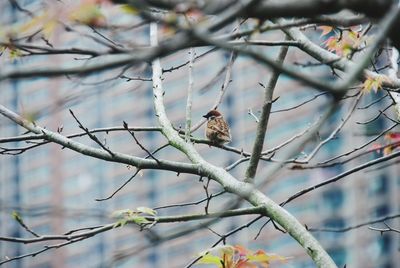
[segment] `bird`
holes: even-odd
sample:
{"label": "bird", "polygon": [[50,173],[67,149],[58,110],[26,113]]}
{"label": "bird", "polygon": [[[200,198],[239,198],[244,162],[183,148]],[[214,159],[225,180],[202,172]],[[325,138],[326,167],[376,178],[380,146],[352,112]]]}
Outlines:
{"label": "bird", "polygon": [[205,115],[202,116],[207,119],[207,123],[205,133],[206,138],[215,144],[222,145],[231,141],[231,136],[229,127],[222,115],[219,111],[215,110],[211,110]]}

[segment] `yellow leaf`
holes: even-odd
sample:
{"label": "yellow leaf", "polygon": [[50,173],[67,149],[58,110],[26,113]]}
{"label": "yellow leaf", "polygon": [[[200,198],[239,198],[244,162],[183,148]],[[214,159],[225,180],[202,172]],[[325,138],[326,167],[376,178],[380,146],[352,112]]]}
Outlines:
{"label": "yellow leaf", "polygon": [[[288,259],[287,258],[276,254],[268,253],[268,254],[264,252],[260,251],[255,254],[246,257],[251,261],[257,262],[264,263],[262,262],[268,263],[271,261],[279,261],[284,262]],[[261,252],[263,253],[260,253]]]}
{"label": "yellow leaf", "polygon": [[391,154],[393,151],[393,150],[392,146],[387,146],[389,147],[384,148],[383,153],[384,156]]}
{"label": "yellow leaf", "polygon": [[20,33],[24,33],[33,31],[42,30],[44,36],[48,39],[54,32],[58,24],[57,18],[54,16],[50,16],[48,12],[46,11],[41,15],[33,18],[26,23],[19,27],[18,32]]}
{"label": "yellow leaf", "polygon": [[139,10],[134,7],[130,5],[126,4],[122,5],[119,6],[119,7],[123,12],[129,14],[136,15],[140,12],[137,11]]}
{"label": "yellow leaf", "polygon": [[20,26],[18,30],[19,32],[24,33],[28,32],[31,30],[37,28],[35,27],[40,27],[44,24],[42,23],[48,19],[48,17],[47,13],[43,13],[42,15],[38,16],[35,17]]}
{"label": "yellow leaf", "polygon": [[70,13],[69,18],[74,21],[84,24],[88,25],[97,26],[103,25],[105,22],[105,18],[100,9],[98,6],[92,3],[81,3],[83,4],[79,5]]}
{"label": "yellow leaf", "polygon": [[341,51],[337,51],[339,52],[338,54],[340,55],[347,56],[351,54],[353,50],[353,46],[349,43],[345,42],[346,43],[343,43],[341,47]]}
{"label": "yellow leaf", "polygon": [[223,260],[219,257],[208,253],[201,257],[201,259],[196,263],[201,264],[215,264],[219,268],[223,267],[222,264]]}
{"label": "yellow leaf", "polygon": [[13,211],[12,214],[13,219],[19,221],[23,220],[22,219],[20,215],[17,211]]}
{"label": "yellow leaf", "polygon": [[336,37],[334,36],[332,36],[328,38],[324,43],[325,45],[329,51],[334,51],[336,50],[339,43]]}
{"label": "yellow leaf", "polygon": [[362,92],[365,93],[367,93],[371,91],[372,89],[375,93],[380,89],[382,89],[382,85],[386,78],[386,77],[382,75],[378,75],[374,77],[369,76],[365,81],[364,80]]}
{"label": "yellow leaf", "polygon": [[58,23],[57,21],[53,20],[48,20],[43,26],[43,33],[45,37],[45,38],[49,38],[54,32]]}

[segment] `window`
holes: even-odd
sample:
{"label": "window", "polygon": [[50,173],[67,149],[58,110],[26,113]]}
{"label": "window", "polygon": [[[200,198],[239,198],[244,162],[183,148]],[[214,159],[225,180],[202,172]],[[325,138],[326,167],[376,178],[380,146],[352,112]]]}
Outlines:
{"label": "window", "polygon": [[[382,130],[383,129],[385,124],[383,119],[381,118],[383,117],[379,117],[378,119],[367,124],[366,125],[366,130],[365,135],[367,136],[371,134],[375,134],[378,130],[378,132]],[[370,119],[366,119],[366,121],[368,120]]]}
{"label": "window", "polygon": [[345,225],[345,220],[343,218],[337,217],[338,218],[333,218],[325,220],[324,222],[324,226],[330,228],[343,228]]}
{"label": "window", "polygon": [[380,237],[379,238],[378,243],[379,247],[379,251],[381,255],[388,255],[390,252],[390,250],[392,242],[392,238],[391,236],[387,234],[388,235],[384,235]]}
{"label": "window", "polygon": [[387,215],[390,211],[390,207],[386,204],[382,204],[384,205],[381,205],[375,208],[374,213],[375,217],[381,217]]}
{"label": "window", "polygon": [[325,204],[327,208],[331,210],[331,211],[336,210],[341,208],[344,202],[344,193],[342,189],[338,188],[334,188],[323,193],[322,196]]}
{"label": "window", "polygon": [[372,195],[377,195],[386,194],[388,190],[388,188],[389,180],[386,174],[383,174],[380,176],[371,183],[369,189],[369,193]]}
{"label": "window", "polygon": [[328,250],[328,253],[332,258],[338,267],[344,267],[346,263],[347,253],[345,249],[343,248],[336,248]]}
{"label": "window", "polygon": [[[345,233],[339,232],[324,232],[326,233],[321,233],[321,238],[326,239],[331,242],[336,244],[342,244],[344,239],[345,239]],[[331,218],[326,220],[323,222],[323,226],[327,228],[337,229],[344,228],[346,224],[345,220],[343,218],[339,217],[334,217],[336,218]]]}

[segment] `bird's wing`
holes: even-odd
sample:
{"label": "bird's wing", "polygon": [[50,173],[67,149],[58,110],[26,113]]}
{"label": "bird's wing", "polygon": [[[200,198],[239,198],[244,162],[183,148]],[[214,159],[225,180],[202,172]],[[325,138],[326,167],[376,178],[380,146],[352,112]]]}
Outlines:
{"label": "bird's wing", "polygon": [[218,133],[219,138],[223,139],[224,140],[229,140],[231,139],[230,132],[229,128],[227,124],[222,118],[218,118],[217,120],[216,118],[216,124],[211,125],[210,128],[212,130]]}

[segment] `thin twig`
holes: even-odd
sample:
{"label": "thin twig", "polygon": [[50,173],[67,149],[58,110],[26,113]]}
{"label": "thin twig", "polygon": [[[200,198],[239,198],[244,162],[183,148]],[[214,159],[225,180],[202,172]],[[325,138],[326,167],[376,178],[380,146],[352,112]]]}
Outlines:
{"label": "thin twig", "polygon": [[94,200],[96,201],[105,201],[110,199],[121,190],[131,181],[132,181],[141,170],[142,169],[137,169],[135,173],[119,187],[108,196],[104,198],[98,198]]}
{"label": "thin twig", "polygon": [[114,157],[114,153],[101,142],[100,141],[94,134],[90,133],[88,128],[84,127],[82,124],[75,115],[71,109],[69,109],[69,110],[71,114],[78,124],[81,129],[85,131],[88,136],[94,141],[102,148],[106,151],[112,156],[110,157]]}
{"label": "thin twig", "polygon": [[19,214],[18,212],[14,211],[12,214],[13,218],[28,232],[32,234],[33,236],[37,237],[41,236],[39,235],[26,225],[22,218]]}
{"label": "thin twig", "polygon": [[213,198],[223,194],[227,192],[224,190],[219,192],[218,192],[214,194],[211,194],[207,197],[201,199],[197,201],[189,202],[185,203],[168,205],[156,207],[152,209],[154,210],[157,210],[171,208],[188,206],[197,205],[209,200],[211,198]]}
{"label": "thin twig", "polygon": [[[391,214],[393,215],[388,215],[380,218],[374,219],[364,222],[354,225],[345,227],[343,228],[313,228],[309,227],[308,230],[312,232],[337,232],[335,233],[347,232],[351,230],[357,229],[364,226],[377,223],[396,218],[400,217],[400,214]],[[372,229],[370,226],[369,229]]]}
{"label": "thin twig", "polygon": [[370,161],[344,172],[322,182],[312,186],[299,191],[295,194],[291,196],[285,201],[280,204],[282,206],[307,193],[327,185],[340,180],[346,177],[351,174],[372,166],[373,166],[379,163],[388,161],[389,160],[400,156],[400,151],[388,155]]}
{"label": "thin twig", "polygon": [[328,137],[322,141],[314,148],[312,152],[308,154],[308,156],[304,159],[294,161],[299,164],[304,164],[309,162],[317,153],[322,147],[323,146],[334,138],[336,137],[336,136],[350,118],[354,111],[362,95],[363,94],[359,93],[358,96],[350,108],[347,114],[341,121],[334,131],[332,131]]}
{"label": "thin twig", "polygon": [[134,133],[134,131],[130,131],[127,122],[123,121],[123,127],[128,131],[135,141],[138,146],[144,151],[154,160],[159,164],[160,164],[160,162],[153,154],[153,153],[148,150],[139,142]]}
{"label": "thin twig", "polygon": [[384,225],[385,224],[387,228],[382,228],[370,227],[372,226],[368,227],[370,230],[379,231],[382,235],[385,232],[395,232],[400,234],[400,229],[396,229],[390,226],[386,223],[384,221]]}

